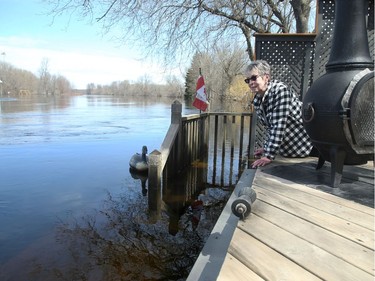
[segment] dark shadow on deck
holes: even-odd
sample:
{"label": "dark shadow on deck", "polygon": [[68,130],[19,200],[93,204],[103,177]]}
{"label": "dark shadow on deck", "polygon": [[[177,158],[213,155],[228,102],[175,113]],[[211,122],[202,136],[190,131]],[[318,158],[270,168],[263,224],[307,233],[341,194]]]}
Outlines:
{"label": "dark shadow on deck", "polygon": [[287,180],[329,193],[367,206],[374,207],[374,170],[372,162],[370,164],[359,166],[345,166],[344,168],[342,181],[338,188],[332,188],[330,185],[330,163],[326,163],[321,169],[317,170],[315,169],[317,161],[309,161],[305,163],[298,163],[287,165],[278,165],[264,170],[264,172]]}

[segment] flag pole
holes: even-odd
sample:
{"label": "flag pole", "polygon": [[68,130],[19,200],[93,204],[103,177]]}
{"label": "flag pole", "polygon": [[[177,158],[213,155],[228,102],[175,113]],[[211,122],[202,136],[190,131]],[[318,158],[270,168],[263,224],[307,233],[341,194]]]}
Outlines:
{"label": "flag pole", "polygon": [[[200,67],[199,70],[199,76],[202,76],[202,72]],[[199,113],[201,116],[201,109],[199,109]]]}

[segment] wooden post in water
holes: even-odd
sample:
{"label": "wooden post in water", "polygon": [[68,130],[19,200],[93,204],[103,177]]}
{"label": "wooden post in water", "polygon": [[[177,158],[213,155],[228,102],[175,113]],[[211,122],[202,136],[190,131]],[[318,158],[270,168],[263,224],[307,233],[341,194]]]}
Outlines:
{"label": "wooden post in water", "polygon": [[152,219],[157,220],[160,214],[161,198],[160,199],[161,191],[161,172],[162,154],[158,150],[154,150],[149,156],[149,168],[148,179],[149,183],[148,188],[148,205],[150,214]]}

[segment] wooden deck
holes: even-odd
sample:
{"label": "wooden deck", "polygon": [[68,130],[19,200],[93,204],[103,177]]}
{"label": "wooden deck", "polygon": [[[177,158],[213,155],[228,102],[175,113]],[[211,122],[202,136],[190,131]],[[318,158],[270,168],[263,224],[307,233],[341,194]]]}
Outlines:
{"label": "wooden deck", "polygon": [[242,185],[253,172],[253,187],[258,194],[250,216],[243,221],[231,214],[230,205],[236,195],[236,190],[229,201],[187,280],[341,280],[374,280],[374,191],[374,176],[373,165],[357,167],[346,167],[343,174],[344,178],[340,187],[335,190],[323,183],[329,182],[329,166],[317,171],[315,169],[315,162],[281,161],[257,170],[246,170],[238,185]]}

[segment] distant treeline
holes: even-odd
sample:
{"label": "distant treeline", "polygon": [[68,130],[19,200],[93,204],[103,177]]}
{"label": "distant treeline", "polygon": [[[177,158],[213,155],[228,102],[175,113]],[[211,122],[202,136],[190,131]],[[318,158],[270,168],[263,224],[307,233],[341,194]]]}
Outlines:
{"label": "distant treeline", "polygon": [[39,77],[29,71],[17,68],[10,64],[5,62],[0,62],[0,90],[2,95],[29,95],[33,94],[56,95],[66,93],[70,93],[72,90],[71,83],[64,76],[58,75],[53,75],[49,73],[47,68],[48,64],[48,60],[43,60],[39,73]]}
{"label": "distant treeline", "polygon": [[184,87],[180,81],[173,77],[167,80],[167,84],[156,84],[151,81],[145,77],[144,77],[135,82],[131,82],[127,80],[121,81],[113,82],[109,85],[96,85],[92,83],[88,85],[85,91],[80,93],[91,94],[117,95],[124,96],[144,96],[165,97],[169,97],[182,98],[184,94]]}
{"label": "distant treeline", "polygon": [[165,84],[155,84],[146,74],[135,82],[126,80],[113,82],[108,85],[100,85],[92,83],[88,84],[85,89],[75,89],[69,80],[63,76],[51,74],[48,67],[48,59],[43,59],[37,75],[29,71],[19,69],[7,63],[0,63],[0,79],[2,82],[0,84],[3,95],[36,95],[86,94],[91,95],[98,94],[107,95],[130,96],[164,97],[191,100],[195,98],[196,82],[200,73],[204,76],[207,96],[209,100],[217,100],[221,101],[236,100],[248,100],[250,95],[248,86],[243,81],[243,70],[246,65],[246,56],[244,51],[234,46],[223,46],[223,48],[212,50],[208,53],[196,53],[193,57],[190,67],[187,69],[183,82],[173,75],[166,78]]}

